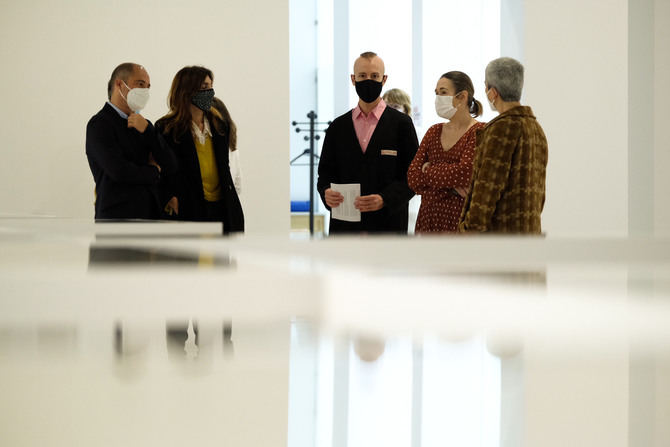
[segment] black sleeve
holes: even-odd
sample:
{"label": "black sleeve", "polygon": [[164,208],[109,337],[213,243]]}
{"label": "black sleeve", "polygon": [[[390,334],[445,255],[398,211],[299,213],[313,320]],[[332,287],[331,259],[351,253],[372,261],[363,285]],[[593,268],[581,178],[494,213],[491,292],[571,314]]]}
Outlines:
{"label": "black sleeve", "polygon": [[177,168],[177,163],[175,154],[164,141],[164,137],[160,133],[156,127],[150,123],[144,133],[145,140],[151,149],[151,152],[155,160],[161,168],[161,172],[164,176],[173,174]]}
{"label": "black sleeve", "polygon": [[149,165],[137,165],[123,157],[122,149],[118,145],[117,140],[111,126],[98,117],[95,117],[89,121],[87,126],[86,139],[86,153],[105,173],[115,181],[120,183],[141,184],[145,184],[152,185],[158,183],[160,176],[157,168]]}
{"label": "black sleeve", "polygon": [[[170,135],[164,133],[164,129],[159,120],[154,128],[160,148],[161,156],[168,160],[168,165],[172,164],[168,170],[163,172],[161,177],[160,188],[161,199],[165,204],[173,197],[177,196],[177,181],[176,177],[179,166],[174,148],[174,144],[176,144]],[[160,161],[156,160],[160,166]],[[162,169],[166,169],[161,164]]]}
{"label": "black sleeve", "polygon": [[384,206],[393,212],[405,206],[414,195],[414,193],[408,185],[407,174],[410,165],[416,154],[418,147],[418,140],[414,126],[410,118],[403,116],[403,119],[399,120],[398,129],[399,144],[398,149],[395,181],[386,186],[380,193],[384,201]]}
{"label": "black sleeve", "polygon": [[337,167],[336,163],[335,154],[336,148],[334,147],[335,131],[332,123],[326,131],[319,161],[318,170],[317,189],[324,205],[328,210],[332,209],[326,204],[325,195],[325,190],[329,188],[331,183],[333,182],[337,183],[336,172]]}

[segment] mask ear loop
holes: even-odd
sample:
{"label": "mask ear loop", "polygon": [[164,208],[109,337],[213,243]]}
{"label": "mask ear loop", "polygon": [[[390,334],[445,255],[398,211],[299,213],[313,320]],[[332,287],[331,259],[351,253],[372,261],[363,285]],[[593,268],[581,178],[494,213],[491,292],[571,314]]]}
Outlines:
{"label": "mask ear loop", "polygon": [[[128,89],[128,93],[132,90],[125,82],[125,81],[122,80],[122,82],[126,87]],[[129,106],[127,98],[128,94],[127,93],[125,98],[123,96],[120,91],[120,93],[122,97],[126,102],[129,107],[131,107]],[[139,110],[135,111],[135,110],[132,111],[139,114]]]}
{"label": "mask ear loop", "polygon": [[[122,97],[126,102],[127,104],[127,94],[126,94],[125,98],[121,92],[120,88],[119,91],[119,92]],[[125,85],[129,92],[131,90],[129,86],[124,82],[126,81],[121,80],[124,85]]]}

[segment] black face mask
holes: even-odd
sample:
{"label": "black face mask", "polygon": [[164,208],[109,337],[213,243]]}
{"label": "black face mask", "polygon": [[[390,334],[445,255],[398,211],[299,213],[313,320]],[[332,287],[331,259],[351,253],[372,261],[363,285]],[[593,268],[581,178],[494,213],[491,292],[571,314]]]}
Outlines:
{"label": "black face mask", "polygon": [[382,90],[382,82],[379,82],[369,79],[361,81],[356,81],[355,86],[357,94],[361,100],[367,103],[371,103],[375,101],[380,95]]}
{"label": "black face mask", "polygon": [[207,89],[205,90],[201,90],[195,93],[192,98],[191,101],[194,105],[205,112],[209,111],[212,105],[214,96],[214,89]]}

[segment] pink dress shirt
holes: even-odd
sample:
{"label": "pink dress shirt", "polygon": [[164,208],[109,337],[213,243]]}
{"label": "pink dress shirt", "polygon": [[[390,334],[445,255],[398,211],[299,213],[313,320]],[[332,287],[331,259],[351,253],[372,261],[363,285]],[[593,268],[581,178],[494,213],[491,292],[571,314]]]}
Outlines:
{"label": "pink dress shirt", "polygon": [[376,106],[367,116],[361,111],[359,104],[353,109],[352,114],[354,129],[363,153],[365,153],[371,137],[372,136],[382,114],[387,105],[382,98]]}

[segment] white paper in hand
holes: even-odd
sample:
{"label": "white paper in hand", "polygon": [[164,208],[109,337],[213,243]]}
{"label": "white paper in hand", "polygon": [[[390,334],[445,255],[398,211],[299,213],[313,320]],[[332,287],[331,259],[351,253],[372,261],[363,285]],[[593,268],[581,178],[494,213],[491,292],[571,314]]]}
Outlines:
{"label": "white paper in hand", "polygon": [[361,222],[361,214],[359,210],[355,208],[354,203],[356,197],[360,196],[360,184],[337,184],[331,183],[331,189],[338,192],[344,196],[344,201],[338,206],[331,209],[331,214],[332,218],[350,222]]}

